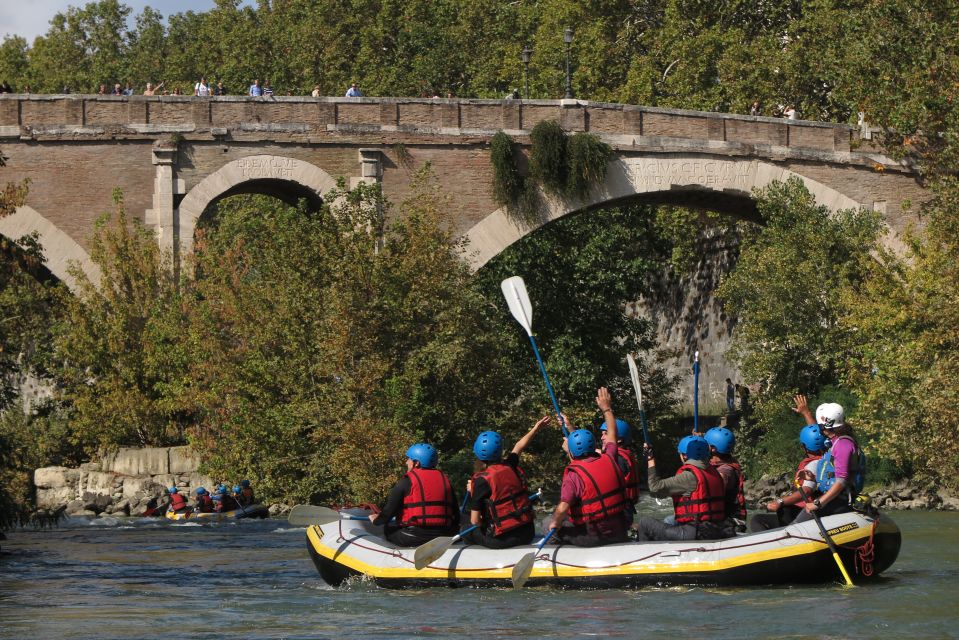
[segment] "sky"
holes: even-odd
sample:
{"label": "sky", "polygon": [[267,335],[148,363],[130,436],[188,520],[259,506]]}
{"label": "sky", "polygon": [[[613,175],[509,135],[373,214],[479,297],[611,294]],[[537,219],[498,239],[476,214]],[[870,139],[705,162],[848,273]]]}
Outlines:
{"label": "sky", "polygon": [[[0,0],[0,40],[7,35],[18,35],[24,37],[31,44],[36,36],[45,34],[48,29],[50,20],[57,14],[64,11],[70,6],[84,6],[87,0],[31,0],[27,3],[20,0]],[[214,0],[121,0],[123,4],[131,7],[133,15],[138,14],[147,5],[158,11],[165,17],[171,14],[179,13],[191,10],[199,12],[211,9],[214,5]],[[254,4],[248,1],[243,4]]]}

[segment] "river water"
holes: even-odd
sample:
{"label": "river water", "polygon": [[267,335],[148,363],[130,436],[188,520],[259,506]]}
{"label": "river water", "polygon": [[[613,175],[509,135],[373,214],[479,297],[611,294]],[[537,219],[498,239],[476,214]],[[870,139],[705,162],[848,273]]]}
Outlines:
{"label": "river water", "polygon": [[917,638],[959,637],[959,512],[904,512],[891,514],[904,532],[899,559],[879,582],[847,590],[837,585],[785,588],[650,588],[634,591],[564,591],[553,589],[476,589],[392,591],[361,583],[333,590],[321,580],[309,558],[303,529],[292,528],[282,520],[245,521],[216,525],[125,519],[72,520],[57,529],[10,531],[0,554],[0,637],[24,639],[126,638],[455,638],[690,637],[713,638],[874,638],[882,636]]}

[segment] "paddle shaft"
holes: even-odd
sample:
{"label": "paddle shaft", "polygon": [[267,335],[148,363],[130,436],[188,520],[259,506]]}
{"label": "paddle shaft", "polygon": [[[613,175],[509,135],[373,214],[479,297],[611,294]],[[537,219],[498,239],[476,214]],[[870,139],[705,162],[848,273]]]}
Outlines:
{"label": "paddle shaft", "polygon": [[627,354],[627,361],[637,400],[643,434],[645,443],[651,446],[646,417],[643,406],[641,385],[639,379],[638,370],[632,354]]}
{"label": "paddle shaft", "polygon": [[646,444],[652,445],[649,434],[648,429],[645,411],[642,409],[640,409],[640,417],[644,440]]}
{"label": "paddle shaft", "polygon": [[699,355],[697,350],[693,366],[694,380],[694,426],[693,431],[699,434],[699,409],[698,405],[699,391],[699,376],[700,370],[699,359]]}
{"label": "paddle shaft", "polygon": [[550,397],[565,437],[569,435],[565,422],[562,417],[562,412],[552,386],[540,354],[534,337],[531,332],[527,332],[531,344],[538,364],[543,377]]}
{"label": "paddle shaft", "polygon": [[[846,569],[839,556],[837,547],[825,528],[818,513],[818,510],[811,512],[814,519],[826,543],[829,548],[836,563],[846,583],[846,586],[854,586],[854,584],[846,570]],[[799,490],[806,502],[811,502],[810,497],[804,488],[800,483]]]}

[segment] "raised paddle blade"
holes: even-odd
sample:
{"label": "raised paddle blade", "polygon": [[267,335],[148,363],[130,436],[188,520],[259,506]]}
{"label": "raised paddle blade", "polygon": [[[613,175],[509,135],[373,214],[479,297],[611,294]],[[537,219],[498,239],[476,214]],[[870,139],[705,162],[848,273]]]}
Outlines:
{"label": "raised paddle blade", "polygon": [[288,523],[294,526],[304,526],[329,524],[344,519],[344,516],[338,511],[325,507],[309,505],[295,505],[288,516]]}
{"label": "raised paddle blade", "polygon": [[530,552],[525,555],[514,565],[511,576],[514,589],[521,589],[530,577],[536,557],[556,530],[552,528],[538,545],[534,552]]}
{"label": "raised paddle blade", "polygon": [[517,321],[526,331],[532,337],[532,307],[527,292],[523,278],[520,276],[514,276],[502,281],[501,288],[508,305],[510,312]]}
{"label": "raised paddle blade", "polygon": [[626,356],[632,382],[637,398],[639,411],[643,411],[642,400],[642,395],[639,377],[638,369],[632,354],[628,354]]}

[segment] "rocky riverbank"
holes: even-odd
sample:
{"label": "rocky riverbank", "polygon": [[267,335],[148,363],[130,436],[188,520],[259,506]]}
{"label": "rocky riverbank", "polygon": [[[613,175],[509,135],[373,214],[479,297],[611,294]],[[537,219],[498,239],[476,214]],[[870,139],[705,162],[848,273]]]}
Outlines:
{"label": "rocky riverbank", "polygon": [[[873,505],[881,509],[890,510],[933,509],[938,510],[959,510],[959,496],[944,489],[930,485],[922,485],[906,480],[898,482],[890,487],[867,487],[865,492],[872,498]],[[753,509],[758,509],[767,503],[791,491],[792,474],[784,474],[777,476],[765,475],[757,480],[745,480],[744,491],[748,506]]]}
{"label": "rocky riverbank", "polygon": [[54,512],[61,512],[69,516],[125,515],[142,516],[150,500],[163,498],[171,485],[186,493],[191,493],[198,486],[213,487],[213,479],[198,472],[199,460],[188,447],[184,447],[123,449],[103,457],[100,461],[83,464],[79,468],[47,467],[38,469],[33,473],[38,509]]}

